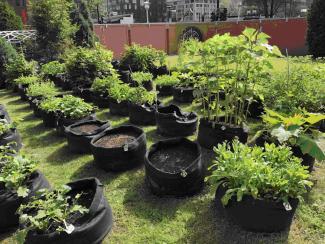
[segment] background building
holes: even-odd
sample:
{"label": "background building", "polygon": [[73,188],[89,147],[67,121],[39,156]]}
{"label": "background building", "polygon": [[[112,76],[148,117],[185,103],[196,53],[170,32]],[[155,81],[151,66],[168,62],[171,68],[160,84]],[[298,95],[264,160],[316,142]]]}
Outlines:
{"label": "background building", "polygon": [[7,0],[7,1],[15,10],[17,15],[21,16],[22,20],[24,24],[27,24],[28,17],[27,14],[27,10],[28,0]]}

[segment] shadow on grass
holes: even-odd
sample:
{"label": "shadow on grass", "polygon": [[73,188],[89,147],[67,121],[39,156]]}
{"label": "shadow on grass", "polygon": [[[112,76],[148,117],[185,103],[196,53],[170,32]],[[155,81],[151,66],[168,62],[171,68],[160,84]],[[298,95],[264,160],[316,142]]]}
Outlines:
{"label": "shadow on grass", "polygon": [[223,211],[216,208],[214,202],[197,202],[197,208],[201,210],[194,215],[196,216],[192,218],[186,223],[187,234],[183,241],[186,243],[214,243],[249,244],[254,243],[273,244],[275,243],[280,244],[284,244],[288,243],[289,230],[283,232],[277,233],[259,233],[249,232],[244,230],[235,224],[230,220],[228,218]]}
{"label": "shadow on grass", "polygon": [[84,157],[84,155],[80,154],[72,154],[69,149],[66,143],[63,146],[58,148],[53,152],[49,155],[47,157],[48,162],[51,162],[51,164],[58,164],[60,165],[68,163],[79,158]]}

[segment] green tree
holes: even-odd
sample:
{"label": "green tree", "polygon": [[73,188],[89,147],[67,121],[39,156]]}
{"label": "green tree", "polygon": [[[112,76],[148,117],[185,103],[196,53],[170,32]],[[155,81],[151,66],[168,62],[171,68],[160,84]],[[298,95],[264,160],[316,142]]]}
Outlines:
{"label": "green tree", "polygon": [[70,14],[72,24],[74,24],[78,26],[78,30],[76,32],[73,39],[74,39],[74,43],[78,46],[87,47],[93,47],[94,45],[94,40],[95,40],[93,32],[93,25],[90,18],[90,14],[89,9],[87,5],[87,2],[83,0],[78,0],[80,1],[75,1],[74,5],[74,9],[72,10],[71,15]]}
{"label": "green tree", "polygon": [[20,16],[16,15],[15,10],[4,0],[0,0],[0,31],[17,30],[19,30],[23,28],[23,24]]}
{"label": "green tree", "polygon": [[16,51],[13,46],[4,39],[2,38],[0,38],[0,87],[3,87],[5,79],[6,79],[5,73],[6,69],[6,65],[16,59],[18,55]]}
{"label": "green tree", "polygon": [[76,30],[75,26],[71,24],[70,18],[70,14],[72,7],[72,2],[69,0],[31,0],[32,19],[32,23],[37,31],[37,35],[36,39],[38,48],[44,59],[50,61],[55,59],[63,52],[65,48],[72,44],[72,38]]}
{"label": "green tree", "polygon": [[308,16],[308,22],[307,41],[309,49],[309,53],[315,57],[315,58],[320,57],[325,57],[325,1],[323,0],[314,0],[309,11]]}

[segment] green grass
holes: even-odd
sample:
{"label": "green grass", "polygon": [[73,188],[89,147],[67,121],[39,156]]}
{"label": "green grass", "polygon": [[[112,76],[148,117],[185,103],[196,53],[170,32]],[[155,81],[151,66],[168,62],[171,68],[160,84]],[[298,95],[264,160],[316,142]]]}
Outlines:
{"label": "green grass", "polygon": [[[226,220],[223,216],[217,213],[213,205],[215,187],[207,185],[200,194],[189,198],[160,198],[151,194],[144,182],[144,168],[137,169],[121,173],[108,173],[94,166],[92,155],[76,155],[69,152],[65,138],[57,136],[55,130],[46,128],[42,124],[41,120],[35,118],[27,103],[20,100],[18,96],[9,91],[3,90],[0,94],[0,102],[6,106],[13,120],[20,121],[18,126],[24,145],[22,153],[39,161],[39,168],[45,175],[54,187],[84,177],[98,177],[105,186],[105,194],[113,210],[114,218],[114,226],[111,232],[105,239],[103,243],[119,243],[124,244],[145,243],[156,244],[169,243],[217,244],[236,243],[313,243],[317,244],[325,242],[325,165],[316,164],[316,170],[313,175],[316,185],[306,198],[306,202],[300,205],[290,231],[278,234],[256,234],[244,231]],[[108,114],[108,110],[100,110],[97,115],[102,119],[109,119],[114,127],[128,122],[128,118],[113,117]],[[164,137],[157,135],[155,126],[143,128],[147,134],[148,146]],[[0,236],[0,243],[15,243],[14,232],[6,236]],[[211,162],[213,155],[210,151],[203,150],[205,164]],[[195,106],[189,105],[182,108],[189,110],[196,110]],[[286,63],[281,60],[275,62],[279,67]],[[164,102],[170,102],[172,98],[166,98]],[[256,125],[256,121],[252,121],[252,126]],[[194,140],[195,136],[189,137]]]}

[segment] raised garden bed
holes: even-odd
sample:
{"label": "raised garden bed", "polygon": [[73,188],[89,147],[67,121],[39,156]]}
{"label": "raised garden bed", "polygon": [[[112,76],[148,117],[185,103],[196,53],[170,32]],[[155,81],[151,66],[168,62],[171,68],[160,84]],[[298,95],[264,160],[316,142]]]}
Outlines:
{"label": "raised garden bed", "polygon": [[158,142],[152,146],[146,155],[145,165],[146,169],[146,179],[149,186],[153,193],[159,195],[169,195],[180,196],[191,195],[200,191],[204,185],[205,167],[201,159],[201,150],[199,145],[184,138],[177,138]]}

